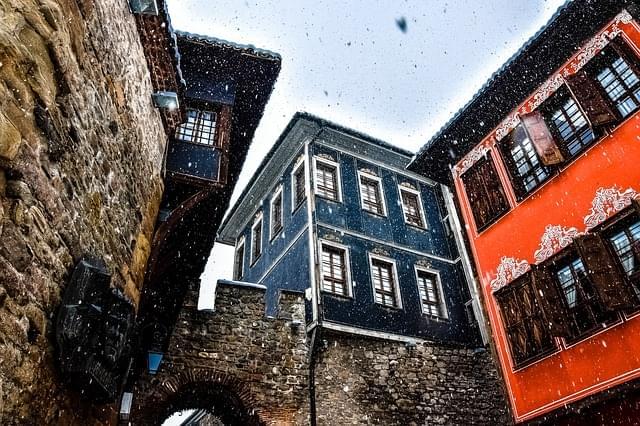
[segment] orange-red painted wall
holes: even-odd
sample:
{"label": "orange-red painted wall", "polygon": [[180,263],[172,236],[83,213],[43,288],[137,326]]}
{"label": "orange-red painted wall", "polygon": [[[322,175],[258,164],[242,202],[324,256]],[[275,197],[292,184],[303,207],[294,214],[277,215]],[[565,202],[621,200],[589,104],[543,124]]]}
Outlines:
{"label": "orange-red painted wall", "polygon": [[[498,266],[504,256],[535,263],[534,253],[540,248],[542,237],[548,225],[557,225],[583,232],[587,229],[583,220],[591,211],[596,192],[600,189],[615,188],[623,192],[630,188],[640,194],[640,113],[636,113],[595,144],[522,202],[517,203],[504,168],[494,145],[499,127],[486,137],[482,144],[491,150],[512,206],[511,211],[478,235],[460,178],[454,179],[476,264],[497,350],[517,421],[527,420],[584,397],[640,376],[640,316],[629,318],[570,347],[558,340],[559,351],[518,371],[513,371],[508,345],[490,283],[496,278]],[[627,19],[616,19],[597,36],[606,37],[619,31],[629,41],[640,47],[640,27]],[[569,61],[556,75],[575,73],[575,65],[585,51],[590,48],[588,44]],[[535,93],[515,113],[528,112]]]}

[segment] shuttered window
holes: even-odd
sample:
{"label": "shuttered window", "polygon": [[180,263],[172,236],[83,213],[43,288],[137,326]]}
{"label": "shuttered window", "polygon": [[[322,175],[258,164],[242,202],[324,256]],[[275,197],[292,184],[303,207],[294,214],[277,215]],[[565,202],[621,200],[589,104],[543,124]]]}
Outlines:
{"label": "shuttered window", "polygon": [[591,271],[587,272],[583,259],[574,253],[567,256],[554,267],[554,278],[562,294],[566,309],[567,323],[569,327],[570,335],[567,340],[571,342],[577,340],[595,332],[618,319],[617,313],[606,309],[602,299],[596,287],[596,283]]}
{"label": "shuttered window", "polygon": [[322,197],[332,200],[337,201],[339,200],[337,172],[336,166],[324,162],[318,161],[316,163],[316,194]]}
{"label": "shuttered window", "polygon": [[282,191],[278,190],[275,195],[271,202],[271,233],[270,238],[273,239],[280,231],[283,227],[282,206]]}
{"label": "shuttered window", "polygon": [[216,114],[210,111],[201,111],[193,109],[187,109],[186,113],[187,121],[176,128],[176,139],[183,141],[208,145],[214,145],[215,140]]}
{"label": "shuttered window", "polygon": [[252,246],[252,265],[259,258],[262,252],[262,217],[256,221],[252,227],[252,238],[251,242]]}
{"label": "shuttered window", "polygon": [[556,344],[546,324],[541,308],[536,299],[531,279],[531,273],[527,273],[512,283],[495,293],[499,307],[515,368],[520,368],[556,350]]}
{"label": "shuttered window", "polygon": [[567,158],[572,158],[594,142],[595,138],[594,132],[583,112],[566,88],[561,88],[547,101],[543,107],[545,117],[551,128],[552,132],[560,144]]}
{"label": "shuttered window", "polygon": [[477,230],[479,231],[485,228],[492,223],[510,208],[503,188],[496,171],[491,155],[488,153],[486,157],[482,158],[461,176],[461,177],[474,218]]}
{"label": "shuttered window", "polygon": [[349,296],[349,289],[347,279],[348,279],[345,250],[328,244],[322,244],[322,267],[323,291],[343,296]]}
{"label": "shuttered window", "polygon": [[301,205],[305,198],[305,166],[303,161],[295,170],[292,177],[292,201],[294,210]]}
{"label": "shuttered window", "polygon": [[401,188],[400,191],[401,199],[405,221],[406,223],[417,227],[424,228],[425,224],[423,218],[423,212],[421,206],[419,194]]}
{"label": "shuttered window", "polygon": [[237,247],[235,253],[233,276],[234,280],[241,280],[244,274],[244,239]]}
{"label": "shuttered window", "polygon": [[500,142],[500,147],[518,198],[521,199],[549,178],[551,172],[548,167],[543,165],[537,152],[532,142],[523,125],[519,124],[504,140]]}
{"label": "shuttered window", "polygon": [[360,191],[362,208],[367,211],[379,215],[385,215],[381,193],[380,184],[379,180],[360,175]]}
{"label": "shuttered window", "polygon": [[398,307],[398,300],[396,292],[396,285],[394,273],[393,264],[376,258],[371,258],[371,269],[372,279],[375,295],[375,302],[388,307]]}
{"label": "shuttered window", "polygon": [[621,52],[612,46],[609,46],[602,51],[599,57],[594,64],[594,69],[592,69],[592,73],[609,98],[613,103],[621,117],[625,118],[633,112],[637,110],[640,105],[640,79],[630,64],[629,58],[622,56]]}
{"label": "shuttered window", "polygon": [[417,279],[422,311],[425,314],[432,316],[441,317],[445,316],[443,312],[442,301],[437,280],[437,275],[423,270],[417,270]]}

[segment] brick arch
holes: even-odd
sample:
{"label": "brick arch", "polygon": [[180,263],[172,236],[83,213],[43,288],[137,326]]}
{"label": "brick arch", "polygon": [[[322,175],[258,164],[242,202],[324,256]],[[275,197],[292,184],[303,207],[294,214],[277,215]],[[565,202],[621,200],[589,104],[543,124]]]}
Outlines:
{"label": "brick arch", "polygon": [[160,425],[167,417],[176,412],[188,409],[211,409],[225,424],[234,425],[261,426],[266,424],[258,407],[258,402],[247,384],[230,374],[201,368],[190,368],[165,378],[159,378],[151,382],[151,390],[137,405],[138,409],[134,414],[133,423],[137,425]]}

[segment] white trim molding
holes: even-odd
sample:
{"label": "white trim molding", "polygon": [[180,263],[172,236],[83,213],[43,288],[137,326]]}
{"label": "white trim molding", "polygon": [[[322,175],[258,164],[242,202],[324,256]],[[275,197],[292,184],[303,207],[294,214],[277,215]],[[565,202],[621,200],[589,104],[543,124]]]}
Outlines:
{"label": "white trim molding", "polygon": [[[319,282],[320,280],[319,286],[320,292],[336,296],[347,297],[353,297],[353,282],[351,276],[351,271],[350,252],[349,247],[330,240],[319,238],[318,241],[318,251],[319,255],[318,258]],[[324,255],[323,247],[324,245],[336,248],[344,252],[344,257],[345,283],[347,287],[347,294],[345,295],[333,293],[324,289],[323,253]]]}
{"label": "white trim molding", "polygon": [[[313,158],[313,169],[314,173],[313,186],[315,195],[334,202],[342,203],[343,200],[342,189],[341,172],[339,163],[335,161],[316,155]],[[335,171],[336,183],[336,193],[337,199],[329,198],[319,194],[318,193],[317,182],[318,184],[317,173],[317,163],[322,163],[328,166],[333,167]]]}
{"label": "white trim molding", "polygon": [[375,330],[370,330],[352,326],[345,325],[327,321],[323,321],[322,327],[331,330],[354,334],[366,336],[379,339],[408,343],[425,343],[430,341],[425,339],[384,332]]}
{"label": "white trim molding", "polygon": [[[232,274],[234,281],[240,281],[244,276],[244,262],[246,247],[245,238],[243,234],[236,242],[234,253],[234,259],[233,270]],[[237,270],[238,260],[238,252],[242,246],[242,255],[240,261],[240,271]]]}
{"label": "white trim molding", "polygon": [[[256,215],[254,219],[253,223],[251,227],[251,239],[250,266],[253,266],[260,257],[261,257],[263,249],[264,229],[264,223],[262,209]],[[256,251],[254,247],[255,237],[254,238],[256,228],[260,225],[261,231],[259,242],[260,246],[260,250],[257,256],[255,256]]]}
{"label": "white trim molding", "polygon": [[[273,195],[270,200],[269,217],[269,241],[272,242],[278,234],[282,233],[284,226],[284,206],[283,185],[279,184],[273,193]],[[280,196],[280,228],[274,233],[274,225],[273,221],[274,215],[274,208],[275,204],[274,201]]]}
{"label": "white trim molding", "polygon": [[[403,310],[403,305],[402,296],[399,285],[399,278],[397,270],[396,260],[389,257],[383,256],[369,252],[368,253],[370,281],[372,291],[373,301],[376,305],[391,309]],[[375,283],[373,279],[373,261],[374,259],[391,265],[391,270],[394,290],[396,298],[396,306],[389,306],[376,302],[376,292]]]}
{"label": "white trim molding", "polygon": [[[443,289],[440,275],[439,271],[419,265],[414,265],[414,276],[416,280],[416,285],[418,290],[418,294],[420,294],[419,272],[423,272],[435,276],[435,286],[436,286],[439,308],[439,314],[435,317],[442,319],[448,319],[449,317],[446,301],[445,295]],[[424,311],[424,307],[422,300],[419,295],[419,301],[422,314],[433,318],[433,315],[429,313]]]}
{"label": "white trim molding", "polygon": [[[425,207],[423,203],[420,191],[406,185],[398,184],[399,197],[403,212],[403,216],[405,224],[424,230],[429,229],[425,213]],[[412,194],[417,196],[417,201],[419,212],[422,222],[423,226],[420,227],[407,221],[407,209],[402,196],[402,191]]]}
{"label": "white trim molding", "polygon": [[304,183],[305,187],[305,197],[308,197],[307,184],[308,179],[306,171],[306,157],[302,154],[296,161],[290,175],[291,193],[291,214],[295,213],[300,206],[303,205],[301,201],[296,199],[296,187],[295,176],[300,168],[300,167],[304,167],[303,174],[305,181]]}
{"label": "white trim molding", "polygon": [[[375,215],[380,216],[387,217],[387,209],[385,197],[384,192],[384,188],[382,184],[382,179],[374,174],[368,173],[362,170],[357,170],[358,184],[360,203],[361,209],[366,212]],[[381,205],[382,209],[382,213],[378,214],[369,210],[365,208],[362,193],[362,177],[377,182]]]}

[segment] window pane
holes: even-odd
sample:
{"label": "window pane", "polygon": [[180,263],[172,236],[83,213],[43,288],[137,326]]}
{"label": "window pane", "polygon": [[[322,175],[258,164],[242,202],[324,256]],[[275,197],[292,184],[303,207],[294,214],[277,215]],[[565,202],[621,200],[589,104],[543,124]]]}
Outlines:
{"label": "window pane", "polygon": [[375,259],[373,259],[371,265],[372,279],[375,291],[375,301],[386,306],[396,307],[397,305],[392,264]]}
{"label": "window pane", "polygon": [[176,128],[176,139],[184,141],[204,144],[209,145],[214,145],[216,121],[216,115],[214,112],[206,111],[202,111],[191,109],[187,109],[187,121]]}
{"label": "window pane", "polygon": [[541,184],[549,175],[548,168],[543,165],[540,161],[537,153],[523,126],[519,124],[502,143],[503,152],[505,153],[510,174],[518,192],[519,197],[522,197]]}
{"label": "window pane", "polygon": [[621,116],[624,118],[637,109],[640,104],[640,97],[638,97],[638,89],[640,86],[640,80],[636,74],[626,61],[612,49],[609,48],[603,51],[603,62],[596,74],[596,79],[616,106]]}
{"label": "window pane", "polygon": [[401,190],[401,197],[403,209],[405,217],[405,221],[410,224],[420,227],[424,227],[424,224],[422,218],[421,206],[420,205],[418,195],[407,191]]}
{"label": "window pane", "polygon": [[370,212],[381,215],[384,213],[381,198],[379,183],[377,180],[366,178],[368,177],[360,176],[360,189],[362,200],[363,209]]}
{"label": "window pane", "polygon": [[345,251],[335,247],[323,244],[322,249],[322,264],[323,290],[329,292],[340,295],[349,296],[346,278]]}
{"label": "window pane", "polygon": [[424,271],[418,271],[418,287],[423,313],[436,316],[442,316],[441,309],[441,302],[437,286],[435,275]]}
{"label": "window pane", "polygon": [[317,194],[323,197],[334,200],[338,200],[337,175],[336,177],[337,172],[335,167],[325,163],[317,162],[316,165]]}

